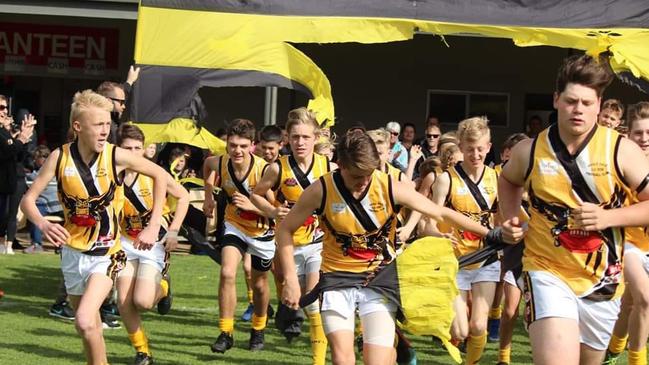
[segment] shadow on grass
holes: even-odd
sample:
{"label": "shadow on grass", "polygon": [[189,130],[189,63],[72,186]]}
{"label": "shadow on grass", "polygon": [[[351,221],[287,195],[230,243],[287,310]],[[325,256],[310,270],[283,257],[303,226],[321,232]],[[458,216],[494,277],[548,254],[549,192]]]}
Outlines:
{"label": "shadow on grass", "polygon": [[85,360],[85,357],[80,348],[77,352],[71,351],[66,351],[55,345],[50,347],[32,343],[15,343],[5,342],[3,345],[11,348],[16,351],[31,355],[35,354],[47,359],[65,359],[79,363]]}

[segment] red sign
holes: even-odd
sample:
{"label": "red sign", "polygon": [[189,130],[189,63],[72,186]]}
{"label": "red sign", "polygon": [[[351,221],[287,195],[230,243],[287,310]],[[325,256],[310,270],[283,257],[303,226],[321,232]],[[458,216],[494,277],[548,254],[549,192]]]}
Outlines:
{"label": "red sign", "polygon": [[13,73],[81,74],[91,76],[97,76],[112,73],[118,69],[119,47],[119,29],[107,28],[97,28],[1,22],[0,27],[0,70]]}

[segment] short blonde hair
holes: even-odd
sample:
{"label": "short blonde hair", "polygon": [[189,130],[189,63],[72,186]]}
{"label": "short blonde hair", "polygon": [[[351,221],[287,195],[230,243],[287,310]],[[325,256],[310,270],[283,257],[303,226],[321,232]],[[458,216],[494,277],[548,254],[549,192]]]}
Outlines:
{"label": "short blonde hair", "polygon": [[460,142],[466,141],[469,142],[474,142],[478,140],[484,136],[490,136],[490,130],[488,126],[488,120],[484,115],[479,117],[474,117],[466,119],[462,121],[458,124],[458,138]]}
{"label": "short blonde hair", "polygon": [[326,150],[328,149],[333,152],[335,148],[335,145],[328,139],[322,139],[317,143],[315,144],[314,148],[314,152],[315,152],[322,155],[325,151]]}
{"label": "short blonde hair", "polygon": [[320,134],[320,126],[317,121],[316,115],[313,111],[309,110],[303,107],[291,110],[288,114],[288,117],[286,125],[286,130],[289,135],[291,130],[295,125],[302,124],[311,125],[314,129],[314,133],[318,138]]}
{"label": "short blonde hair", "polygon": [[113,111],[113,105],[111,100],[89,89],[75,93],[71,106],[70,119],[70,127],[75,120],[80,120],[83,114],[93,107],[109,112],[109,113]]}
{"label": "short blonde hair", "polygon": [[382,145],[388,146],[390,142],[390,132],[383,128],[378,129],[371,130],[366,132],[374,142],[376,146]]}

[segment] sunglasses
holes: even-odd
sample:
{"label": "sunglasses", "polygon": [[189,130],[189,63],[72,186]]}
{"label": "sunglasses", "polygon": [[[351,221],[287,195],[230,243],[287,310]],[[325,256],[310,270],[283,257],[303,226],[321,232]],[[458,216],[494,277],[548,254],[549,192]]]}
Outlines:
{"label": "sunglasses", "polygon": [[110,97],[111,100],[116,102],[123,106],[124,104],[125,106],[125,100],[123,99],[114,98]]}
{"label": "sunglasses", "polygon": [[3,111],[8,109],[9,108],[5,105],[0,105],[0,111]]}
{"label": "sunglasses", "polygon": [[429,138],[435,138],[435,139],[440,137],[440,134],[426,134],[426,137]]}
{"label": "sunglasses", "polygon": [[390,134],[394,136],[398,136],[399,134],[400,133],[396,132],[391,131]]}

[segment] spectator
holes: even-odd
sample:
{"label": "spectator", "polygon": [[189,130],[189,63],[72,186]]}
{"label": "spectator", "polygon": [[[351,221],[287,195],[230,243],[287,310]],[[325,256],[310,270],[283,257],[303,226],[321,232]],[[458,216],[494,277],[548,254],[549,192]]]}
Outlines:
{"label": "spectator", "polygon": [[539,115],[534,115],[529,119],[528,124],[526,128],[526,134],[531,138],[536,138],[537,135],[545,128],[544,124],[542,120]]}
{"label": "spectator", "polygon": [[[63,209],[58,199],[57,192],[58,192],[56,178],[53,178],[36,200],[36,207],[43,216],[58,216],[63,218]],[[36,170],[26,176],[29,183],[33,182],[50,153],[49,147],[43,145],[39,145],[34,152],[33,157]],[[43,238],[41,230],[34,224],[29,221],[29,228],[32,244],[23,251],[25,254],[39,253],[43,252],[42,239]]]}
{"label": "spectator", "polygon": [[131,66],[128,73],[126,82],[122,84],[109,81],[105,81],[100,84],[97,89],[97,93],[111,100],[113,107],[111,114],[112,121],[110,134],[109,135],[109,142],[115,144],[116,134],[117,128],[122,121],[122,116],[126,117],[125,111],[127,107],[127,100],[132,86],[139,76],[140,68],[138,67]]}
{"label": "spectator", "polygon": [[[423,156],[418,160],[415,166],[414,175],[415,179],[419,177],[419,169],[421,164],[429,157],[438,155],[438,149],[441,133],[441,131],[438,125],[431,123],[429,123],[425,131],[425,138],[421,141],[420,145]],[[437,120],[434,116],[432,119]]]}
{"label": "spectator", "polygon": [[25,175],[22,162],[25,158],[26,150],[26,144],[31,140],[36,120],[31,114],[26,114],[17,128],[14,124],[13,119],[8,114],[8,100],[4,95],[0,95],[0,213],[0,253],[13,254],[12,244],[15,238],[16,228],[16,219],[18,207],[20,200],[26,189]]}
{"label": "spectator", "polygon": [[416,130],[414,124],[410,123],[404,123],[403,130],[401,137],[401,142],[404,147],[409,151],[410,151],[410,149],[414,143],[416,135]]}
{"label": "spectator", "polygon": [[386,129],[390,134],[390,153],[388,161],[392,165],[400,170],[405,173],[407,169],[408,163],[408,152],[405,148],[399,141],[399,136],[401,131],[401,127],[399,123],[394,121],[387,122]]}

